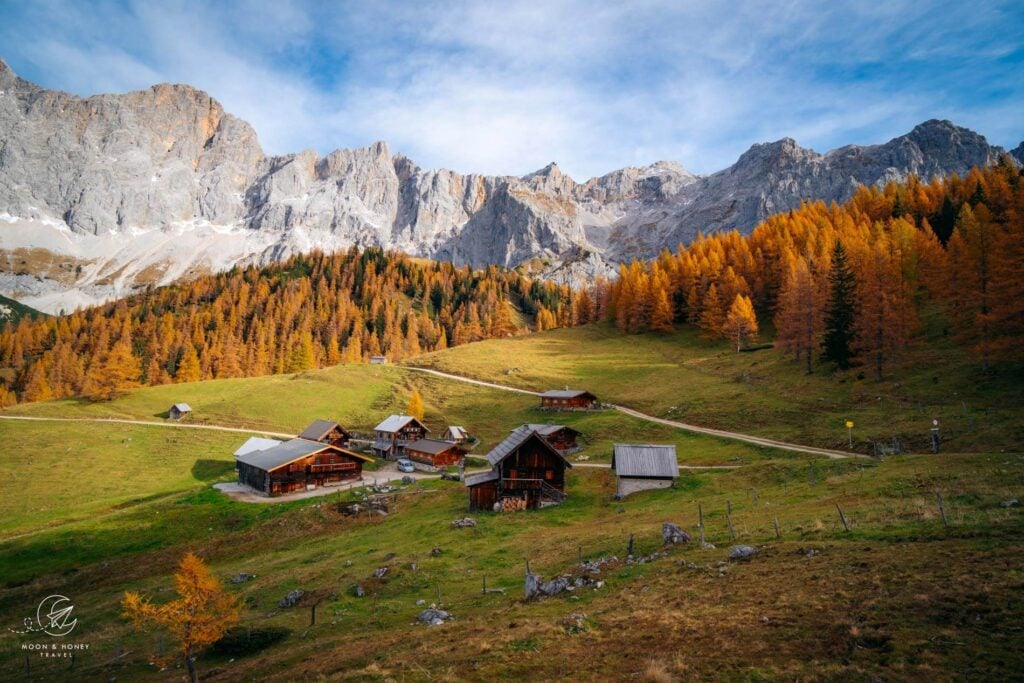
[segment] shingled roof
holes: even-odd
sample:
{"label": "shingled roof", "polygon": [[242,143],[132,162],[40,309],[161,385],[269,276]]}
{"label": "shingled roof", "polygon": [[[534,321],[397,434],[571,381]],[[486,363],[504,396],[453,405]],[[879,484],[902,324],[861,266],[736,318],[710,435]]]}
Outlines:
{"label": "shingled roof", "polygon": [[577,430],[558,424],[527,424],[525,426],[545,437],[549,436],[563,429],[567,429],[576,433],[579,434]]}
{"label": "shingled roof", "polygon": [[405,450],[412,451],[434,455],[458,446],[453,442],[430,439],[419,439],[421,440],[403,442]]}
{"label": "shingled roof", "polygon": [[372,458],[344,449],[318,442],[295,438],[264,450],[253,451],[236,456],[237,460],[248,465],[267,471],[272,471],[295,461],[313,454],[328,450],[352,456],[367,462],[371,462]]}
{"label": "shingled roof", "polygon": [[500,476],[498,470],[495,468],[488,471],[467,475],[464,480],[464,484],[468,487],[474,486],[491,481],[497,480]]}
{"label": "shingled roof", "polygon": [[297,437],[314,441],[319,441],[331,431],[336,428],[340,429],[344,432],[348,432],[339,423],[327,420],[317,419],[301,432]]}
{"label": "shingled roof", "polygon": [[541,397],[546,398],[554,398],[565,399],[574,398],[583,395],[588,395],[593,396],[590,392],[582,390],[571,390],[568,389],[564,390],[550,390],[540,394]]}
{"label": "shingled roof", "polygon": [[678,477],[679,469],[675,445],[614,444],[612,467],[619,476],[632,477]]}
{"label": "shingled roof", "polygon": [[284,442],[279,440],[260,437],[251,437],[233,453],[236,457],[257,451],[261,451],[276,447]]}
{"label": "shingled roof", "polygon": [[510,435],[487,454],[486,458],[492,466],[496,466],[532,437],[536,437],[548,450],[564,462],[567,467],[572,468],[571,463],[567,460],[542,437],[537,430],[532,429],[530,425],[524,425],[512,431]]}

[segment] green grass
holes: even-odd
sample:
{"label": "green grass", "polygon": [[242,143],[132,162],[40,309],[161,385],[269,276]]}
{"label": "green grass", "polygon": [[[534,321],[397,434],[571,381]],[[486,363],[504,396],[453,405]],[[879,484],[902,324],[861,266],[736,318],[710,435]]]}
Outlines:
{"label": "green grass", "polygon": [[[999,505],[1024,491],[1024,455],[1001,453],[899,456],[879,462],[832,461],[679,432],[613,412],[550,415],[535,410],[533,398],[446,380],[399,367],[346,366],[288,376],[146,388],[109,403],[65,401],[17,406],[8,412],[33,416],[108,417],[154,420],[173,402],[189,401],[199,422],[294,433],[316,417],[333,418],[364,432],[385,415],[403,409],[412,387],[422,390],[432,430],[462,423],[481,439],[482,454],[520,422],[558,419],[583,431],[586,455],[602,462],[615,441],[676,443],[683,463],[744,465],[736,470],[683,472],[673,488],[613,501],[614,481],[610,471],[575,467],[568,477],[569,501],[558,507],[510,515],[477,514],[476,529],[451,530],[450,521],[466,514],[466,492],[460,484],[433,480],[408,488],[389,517],[346,518],[333,507],[346,493],[270,506],[234,502],[210,488],[211,482],[231,477],[231,453],[245,434],[101,423],[0,421],[0,472],[13,494],[0,497],[0,623],[17,626],[47,594],[71,597],[81,623],[73,636],[91,647],[69,674],[66,661],[31,660],[39,680],[165,680],[181,671],[160,672],[150,664],[156,636],[134,632],[118,615],[124,590],[139,590],[160,600],[168,598],[174,565],[188,549],[203,555],[222,579],[245,570],[257,579],[228,589],[244,599],[243,626],[290,629],[292,635],[262,651],[237,658],[205,652],[198,663],[203,680],[555,680],[635,680],[1008,679],[1024,668],[1018,644],[1023,574],[1018,556],[1024,530],[1022,508]],[[831,445],[820,422],[839,417],[838,408],[809,410],[822,393],[842,402],[870,384],[851,378],[789,376],[788,360],[769,350],[734,356],[687,334],[623,339],[599,326],[467,346],[420,359],[438,367],[537,389],[583,382],[603,398],[659,414],[676,405],[679,419]],[[641,555],[660,550],[662,521],[678,522],[696,538],[698,505],[714,550],[683,547],[649,563],[608,567],[605,588],[529,603],[520,600],[525,562],[545,577],[572,570],[576,557],[623,556],[630,533]],[[0,634],[0,680],[24,680],[23,636]],[[438,588],[456,620],[435,629],[414,624],[418,601],[435,602]],[[1014,403],[1004,396],[1002,407],[976,422],[968,447],[984,428],[1006,443]],[[751,562],[720,567],[731,544],[728,509],[737,540],[764,548]],[[310,602],[280,610],[278,600],[297,587],[321,599],[316,626],[309,626]],[[881,409],[864,405],[854,417],[866,431]],[[570,614],[585,614],[587,628],[577,633],[562,626]],[[733,375],[756,360],[750,385]],[[481,595],[483,577],[489,586],[506,588],[506,595]],[[949,526],[940,521],[936,492],[944,498]],[[503,358],[512,358],[522,371],[506,376]],[[963,395],[985,396],[990,387],[959,389]],[[837,504],[851,521],[850,533],[839,522]],[[892,426],[908,424],[905,413],[893,412]],[[383,565],[390,569],[382,581],[370,578]],[[902,380],[912,396],[919,380]],[[367,597],[352,595],[359,582]]]}
{"label": "green grass", "polygon": [[954,452],[1020,450],[1024,435],[1020,386],[1024,378],[1024,367],[1002,366],[993,374],[982,373],[979,360],[936,332],[929,340],[909,349],[884,382],[875,382],[866,368],[836,374],[821,366],[810,376],[789,356],[773,349],[737,354],[724,343],[703,341],[691,327],[666,335],[624,335],[603,323],[535,335],[492,340],[416,357],[410,363],[535,391],[567,386],[593,391],[601,400],[625,405],[661,417],[829,448],[847,447],[846,420],[853,420],[855,449],[870,452],[872,442],[900,438],[910,451],[927,451],[932,418],[941,419],[945,449]]}

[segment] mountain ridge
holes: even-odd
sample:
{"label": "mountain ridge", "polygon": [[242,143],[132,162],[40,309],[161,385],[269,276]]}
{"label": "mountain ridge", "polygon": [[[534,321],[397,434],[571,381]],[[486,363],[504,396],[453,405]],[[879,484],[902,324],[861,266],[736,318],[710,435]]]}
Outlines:
{"label": "mountain ridge", "polygon": [[[464,174],[445,169],[424,169],[380,140],[364,148],[335,150],[323,156],[311,150],[282,155],[266,155],[252,126],[229,113],[209,94],[185,84],[161,84],[125,94],[79,97],[23,81],[0,59],[0,290],[46,311],[68,309],[126,294],[141,286],[166,283],[251,262],[266,263],[315,249],[378,246],[459,264],[516,266],[541,260],[543,275],[571,283],[614,272],[615,264],[691,241],[699,233],[735,228],[746,233],[771,213],[792,209],[805,199],[845,200],[858,186],[904,179],[911,173],[927,178],[994,163],[1004,151],[988,144],[983,136],[945,121],[927,120],[907,134],[877,145],[847,145],[822,154],[799,146],[792,138],[752,145],[732,166],[709,175],[695,175],[673,160],[623,168],[579,183],[553,163],[524,176]],[[1024,142],[1013,157],[1024,156]]]}

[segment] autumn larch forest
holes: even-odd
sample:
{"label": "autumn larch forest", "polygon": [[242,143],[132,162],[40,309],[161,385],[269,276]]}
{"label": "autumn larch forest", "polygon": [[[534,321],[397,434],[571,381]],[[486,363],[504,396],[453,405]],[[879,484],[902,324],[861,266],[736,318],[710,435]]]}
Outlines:
{"label": "autumn larch forest", "polygon": [[737,352],[758,342],[761,328],[774,328],[774,343],[794,356],[793,372],[813,372],[824,362],[828,368],[862,367],[882,380],[904,347],[918,340],[921,311],[938,306],[955,341],[974,353],[986,372],[1024,357],[1024,188],[1021,169],[1006,158],[996,166],[926,183],[912,176],[906,183],[861,188],[843,205],[812,202],[768,219],[747,236],[732,232],[703,236],[673,253],[665,251],[652,261],[620,266],[619,278],[576,289],[527,278],[497,267],[475,270],[374,249],[297,256],[274,266],[239,268],[172,286],[150,289],[123,300],[58,317],[26,318],[0,332],[0,406],[75,395],[103,401],[133,386],[295,372],[338,363],[363,363],[376,354],[395,360],[482,339],[607,320],[625,334],[668,332],[680,325],[697,325],[709,339],[727,339]]}

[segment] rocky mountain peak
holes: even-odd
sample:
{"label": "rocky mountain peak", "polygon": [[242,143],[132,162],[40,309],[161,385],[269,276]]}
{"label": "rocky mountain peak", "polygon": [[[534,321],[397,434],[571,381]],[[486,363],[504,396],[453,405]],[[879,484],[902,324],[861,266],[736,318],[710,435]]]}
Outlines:
{"label": "rocky mountain peak", "polygon": [[1009,152],[1016,160],[1022,164],[1024,164],[1024,140],[1018,146]]}

